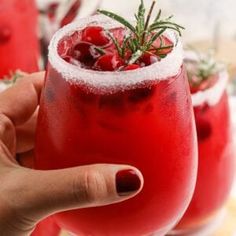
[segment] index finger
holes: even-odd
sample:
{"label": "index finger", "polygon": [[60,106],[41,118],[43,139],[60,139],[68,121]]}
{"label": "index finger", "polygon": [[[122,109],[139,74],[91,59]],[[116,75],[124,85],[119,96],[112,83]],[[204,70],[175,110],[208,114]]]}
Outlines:
{"label": "index finger", "polygon": [[0,94],[0,115],[3,115],[10,119],[13,124],[17,126],[24,124],[32,116],[38,105],[43,85],[44,76],[44,72],[38,72],[40,73],[35,73],[27,76],[12,87],[4,92]]}

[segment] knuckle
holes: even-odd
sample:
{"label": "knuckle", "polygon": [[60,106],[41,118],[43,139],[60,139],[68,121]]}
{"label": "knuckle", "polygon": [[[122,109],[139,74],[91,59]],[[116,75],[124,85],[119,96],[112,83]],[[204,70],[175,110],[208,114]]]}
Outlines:
{"label": "knuckle", "polygon": [[95,204],[103,200],[107,195],[108,194],[106,181],[103,175],[97,171],[88,168],[83,175],[82,178],[76,179],[74,182],[73,189],[73,193],[75,200],[81,202],[79,203]]}
{"label": "knuckle", "polygon": [[4,133],[3,134],[7,131],[12,130],[13,126],[14,127],[11,121],[8,117],[3,114],[0,113],[0,133]]}

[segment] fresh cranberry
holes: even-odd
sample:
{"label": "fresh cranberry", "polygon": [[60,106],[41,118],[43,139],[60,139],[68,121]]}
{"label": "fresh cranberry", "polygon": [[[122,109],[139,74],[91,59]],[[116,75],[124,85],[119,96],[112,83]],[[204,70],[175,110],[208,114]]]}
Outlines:
{"label": "fresh cranberry", "polygon": [[140,66],[136,64],[132,64],[127,66],[123,69],[126,71],[135,70],[140,68]]}
{"label": "fresh cranberry", "polygon": [[0,26],[0,42],[1,44],[5,43],[10,40],[11,36],[11,29],[8,27],[4,25],[5,26]]}
{"label": "fresh cranberry", "polygon": [[104,55],[99,58],[96,62],[94,66],[95,71],[96,70],[103,71],[113,71],[117,70],[122,66],[124,66],[124,61],[116,54],[107,54],[109,55]]}
{"label": "fresh cranberry", "polygon": [[110,41],[108,37],[107,37],[103,28],[98,26],[90,26],[86,28],[85,28],[82,33],[82,41],[88,42],[93,44],[97,46],[103,46],[107,45]]}
{"label": "fresh cranberry", "polygon": [[157,48],[161,48],[166,47],[163,49],[155,50],[151,50],[152,54],[155,51],[155,54],[161,57],[165,56],[170,53],[173,49],[174,46],[172,41],[168,38],[164,36],[162,36],[158,38],[153,44],[154,47]]}
{"label": "fresh cranberry", "polygon": [[92,54],[92,46],[94,46],[90,43],[84,42],[79,42],[79,43],[75,45],[73,49],[73,53],[72,54],[75,59],[82,62],[87,62],[92,60],[93,62],[94,58]]}
{"label": "fresh cranberry", "polygon": [[139,60],[139,62],[142,67],[147,66],[148,66],[155,63],[159,61],[159,58],[155,55],[151,53],[147,52],[146,53],[145,52]]}

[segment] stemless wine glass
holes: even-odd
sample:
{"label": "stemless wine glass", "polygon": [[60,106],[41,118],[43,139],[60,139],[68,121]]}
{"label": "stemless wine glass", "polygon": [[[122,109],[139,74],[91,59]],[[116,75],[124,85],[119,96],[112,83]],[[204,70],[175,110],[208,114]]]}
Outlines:
{"label": "stemless wine glass", "polygon": [[228,80],[228,74],[225,68],[213,76],[213,77],[217,82],[206,90],[192,94],[192,98],[194,107],[198,137],[199,159],[199,165],[197,183],[194,195],[189,207],[184,216],[176,228],[172,233],[172,235],[210,235],[219,225],[224,215],[224,210],[223,208],[229,196],[233,184],[235,169],[235,159],[233,147],[232,130],[228,100],[228,96],[226,92],[226,87]]}
{"label": "stemless wine glass", "polygon": [[136,236],[152,234],[163,235],[171,229],[181,217],[189,204],[194,190],[197,171],[197,155],[196,134],[191,99],[185,70],[183,66],[182,49],[181,44],[172,31],[166,35],[178,44],[166,58],[150,66],[133,71],[119,72],[108,72],[94,71],[69,64],[59,56],[71,47],[79,31],[90,25],[99,25],[107,29],[122,27],[105,16],[94,16],[69,25],[57,32],[51,42],[49,49],[49,61],[44,90],[42,94],[38,124],[36,146],[36,167],[41,170],[56,169],[98,163],[130,164],[140,169],[144,177],[144,187],[141,193],[133,199],[118,204],[102,207],[69,211],[55,215],[56,222],[67,231],[77,235],[118,235]]}
{"label": "stemless wine glass", "polygon": [[13,72],[19,69],[26,72],[36,72],[39,68],[39,58],[40,54],[39,43],[37,33],[37,16],[38,16],[34,0],[1,0],[0,5],[0,72],[0,78],[9,75],[10,72]]}

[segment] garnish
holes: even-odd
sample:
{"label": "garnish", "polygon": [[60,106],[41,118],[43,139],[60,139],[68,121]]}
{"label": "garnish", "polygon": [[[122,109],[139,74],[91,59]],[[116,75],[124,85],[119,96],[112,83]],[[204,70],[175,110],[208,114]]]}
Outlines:
{"label": "garnish", "polygon": [[200,53],[195,50],[193,52],[192,50],[193,57],[187,57],[185,60],[190,84],[191,88],[198,87],[204,82],[208,81],[212,79],[215,79],[215,75],[216,75],[225,68],[225,65],[221,62],[217,61],[216,58],[214,50],[210,50],[206,53]]}
{"label": "garnish", "polygon": [[[153,51],[161,58],[165,57],[167,55],[157,53],[163,51],[173,48],[173,45],[165,45],[162,39],[163,35],[166,30],[170,29],[176,31],[181,37],[181,31],[185,28],[177,24],[172,21],[173,16],[167,17],[169,18],[162,19],[162,13],[160,9],[152,24],[150,21],[152,17],[153,11],[156,4],[157,0],[153,0],[150,8],[147,13],[143,0],[141,0],[138,11],[135,15],[136,23],[134,27],[129,21],[122,17],[112,12],[104,10],[98,10],[98,13],[105,15],[120,23],[125,27],[130,30],[129,34],[124,36],[123,42],[119,43],[117,39],[109,32],[107,34],[111,39],[116,47],[118,53],[121,58],[125,60],[125,52],[130,51],[132,53],[127,64],[133,64],[141,58],[146,52]],[[158,38],[161,42],[159,46],[157,47],[153,45]]]}

